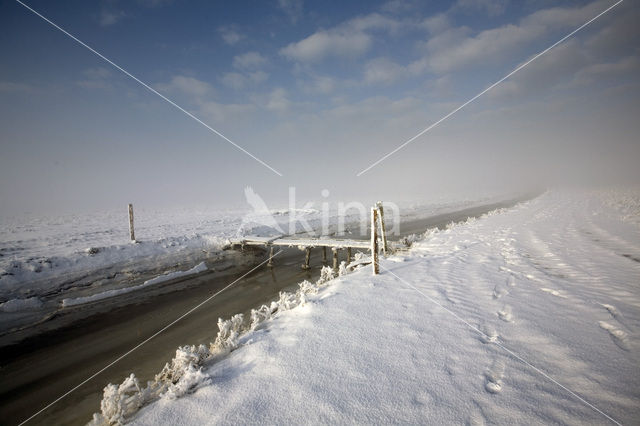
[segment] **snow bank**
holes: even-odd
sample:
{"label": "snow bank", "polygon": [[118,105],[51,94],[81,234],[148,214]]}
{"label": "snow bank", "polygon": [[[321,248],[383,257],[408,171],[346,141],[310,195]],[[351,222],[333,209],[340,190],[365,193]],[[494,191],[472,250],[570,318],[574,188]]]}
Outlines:
{"label": "snow bank", "polygon": [[162,275],[144,282],[143,286],[156,284],[170,280],[199,273],[206,271],[207,267],[203,261],[194,267],[186,271],[176,271]]}
{"label": "snow bank", "polygon": [[[427,238],[416,241],[409,252],[381,260],[381,274],[372,278],[368,267],[334,280],[331,287],[302,282],[298,293],[281,295],[279,301],[252,311],[249,325],[239,316],[219,323],[218,339],[209,347],[183,347],[150,386],[139,390],[129,378],[119,388],[106,387],[102,410],[95,422],[127,420],[140,425],[225,423],[305,424],[309,423],[508,424],[604,424],[613,419],[622,423],[635,423],[640,416],[640,364],[637,357],[640,326],[640,266],[640,230],[594,193],[549,193],[536,200],[441,231],[432,231]],[[153,402],[131,418],[141,401]]]}
{"label": "snow bank", "polygon": [[204,262],[202,262],[190,269],[185,271],[175,271],[150,279],[140,285],[105,291],[88,296],[73,298],[66,298],[62,300],[62,307],[68,307],[93,302],[132,292],[151,285],[157,284],[182,277],[193,275],[206,271],[207,267]]}
{"label": "snow bank", "polygon": [[0,304],[0,311],[5,312],[17,312],[27,310],[38,309],[42,306],[42,302],[39,298],[35,297],[23,299],[12,299]]}
{"label": "snow bank", "polygon": [[236,314],[228,320],[219,319],[216,339],[208,347],[204,345],[194,346],[184,346],[177,349],[175,357],[144,388],[140,387],[138,380],[133,373],[119,385],[110,384],[104,388],[101,412],[94,415],[90,425],[105,425],[122,423],[142,406],[160,398],[167,400],[174,400],[210,383],[212,378],[202,370],[206,364],[218,360],[238,348],[241,336],[249,331],[257,330],[263,323],[281,313],[305,304],[309,294],[317,294],[320,287],[325,285],[336,276],[332,268],[324,266],[321,275],[315,285],[306,280],[299,284],[299,289],[294,293],[280,292],[279,299],[252,311],[250,325],[246,328],[243,314]]}

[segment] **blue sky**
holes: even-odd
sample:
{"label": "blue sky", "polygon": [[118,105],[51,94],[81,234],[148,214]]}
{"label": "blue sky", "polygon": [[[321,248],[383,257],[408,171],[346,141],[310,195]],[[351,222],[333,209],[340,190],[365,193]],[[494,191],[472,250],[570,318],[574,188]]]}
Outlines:
{"label": "blue sky", "polygon": [[640,183],[638,130],[640,74],[638,6],[628,0],[363,176],[357,173],[516,67],[614,3],[610,1],[483,0],[359,2],[274,0],[259,2],[223,2],[167,0],[30,1],[26,3],[279,171],[279,177],[13,1],[0,1],[0,182],[1,214],[118,207],[129,202],[153,206],[208,204],[222,207],[242,205],[244,187],[249,185],[274,204],[286,199],[288,186],[297,186],[300,199],[318,198],[325,187],[338,199],[428,200],[442,193],[463,195],[555,183]]}

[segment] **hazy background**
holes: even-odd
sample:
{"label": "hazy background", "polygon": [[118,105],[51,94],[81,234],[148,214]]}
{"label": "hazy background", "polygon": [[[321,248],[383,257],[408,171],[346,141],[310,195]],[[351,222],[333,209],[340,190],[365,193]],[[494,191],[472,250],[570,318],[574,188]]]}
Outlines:
{"label": "hazy background", "polygon": [[637,3],[628,0],[447,121],[359,178],[357,173],[534,55],[601,12],[615,2],[482,0],[361,2],[276,0],[263,2],[155,1],[26,1],[29,5],[193,113],[284,174],[279,177],[98,58],[14,1],[0,1],[0,215],[118,208],[130,202],[149,207],[188,205],[243,206],[245,186],[250,185],[271,204],[285,202],[289,186],[296,186],[299,199],[317,199],[326,187],[334,199],[428,200],[443,194],[471,194],[557,184],[640,184],[640,126],[640,13]]}

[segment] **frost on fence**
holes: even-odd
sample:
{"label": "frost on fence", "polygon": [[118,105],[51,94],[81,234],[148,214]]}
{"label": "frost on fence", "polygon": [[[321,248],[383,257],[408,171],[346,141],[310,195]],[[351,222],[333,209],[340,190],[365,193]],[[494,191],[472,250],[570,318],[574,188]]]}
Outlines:
{"label": "frost on fence", "polygon": [[[175,356],[155,377],[153,381],[148,381],[146,388],[141,388],[137,379],[133,373],[119,385],[110,384],[105,387],[101,404],[101,412],[93,415],[92,425],[114,425],[122,424],[142,406],[162,397],[175,399],[193,391],[204,384],[210,383],[211,379],[202,369],[206,363],[228,354],[239,346],[241,336],[246,331],[243,314],[236,314],[228,320],[218,319],[218,331],[215,341],[208,346],[202,345],[181,346],[177,349]],[[300,283],[297,292],[280,292],[279,299],[257,309],[252,309],[249,329],[254,330],[262,323],[270,319],[279,312],[290,310],[307,302],[308,295],[318,293],[319,288],[335,277],[336,273],[330,266],[324,266],[321,271],[320,277],[315,284],[306,280]],[[346,263],[342,261],[338,275],[345,275],[348,270]]]}

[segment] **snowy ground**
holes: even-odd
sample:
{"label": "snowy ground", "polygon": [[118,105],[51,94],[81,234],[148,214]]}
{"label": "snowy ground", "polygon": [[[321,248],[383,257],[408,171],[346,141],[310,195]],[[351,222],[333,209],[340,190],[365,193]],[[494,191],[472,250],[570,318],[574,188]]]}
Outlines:
{"label": "snowy ground", "polygon": [[[254,329],[235,337],[239,321],[222,323],[217,342],[209,349],[201,348],[200,358],[184,348],[172,365],[183,370],[159,376],[172,378],[159,400],[145,407],[132,419],[135,424],[222,424],[397,423],[464,424],[604,424],[614,422],[637,424],[640,418],[640,229],[637,218],[640,193],[627,194],[627,201],[617,192],[551,192],[518,206],[427,235],[410,250],[381,261],[381,274],[373,277],[368,266],[317,287],[306,285],[296,296],[283,296],[277,312],[266,308],[255,314]],[[131,378],[121,389],[128,388],[127,400],[114,398],[119,389],[111,387],[102,407],[113,417],[127,403],[135,405],[144,399]],[[221,348],[236,349],[219,358]]]}
{"label": "snowy ground", "polygon": [[[37,217],[29,215],[0,218],[0,313],[37,309],[48,300],[54,299],[58,302],[69,297],[66,291],[87,288],[81,296],[137,285],[157,275],[188,269],[218,253],[228,238],[243,234],[275,232],[260,224],[261,219],[273,219],[288,231],[290,209],[282,209],[256,213],[245,210],[224,211],[209,207],[202,208],[158,211],[136,207],[135,216],[137,244],[129,243],[127,210],[55,217]],[[430,204],[421,203],[403,204],[401,212],[403,218],[418,218],[508,198],[503,194],[494,194],[470,199],[442,199]],[[296,209],[295,214],[308,222],[311,227],[319,229],[323,213],[319,204],[310,208]],[[336,206],[332,205],[329,215],[329,221],[335,229],[338,220]],[[356,220],[356,211],[350,210],[345,222]],[[304,231],[301,222],[296,224],[296,232]],[[252,213],[247,222],[247,213]]]}

